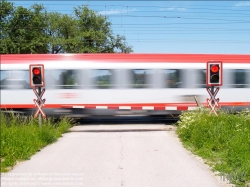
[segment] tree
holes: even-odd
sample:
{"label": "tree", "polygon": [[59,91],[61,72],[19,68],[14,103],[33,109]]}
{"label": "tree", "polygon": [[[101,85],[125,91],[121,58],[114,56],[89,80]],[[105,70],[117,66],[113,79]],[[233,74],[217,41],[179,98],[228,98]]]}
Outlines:
{"label": "tree", "polygon": [[114,36],[111,29],[111,24],[107,18],[90,9],[85,5],[74,8],[74,17],[56,12],[48,13],[42,5],[35,4],[29,9],[20,6],[14,7],[12,3],[9,3],[4,0],[1,3],[1,43],[0,52],[1,54],[12,53],[23,53],[27,54],[32,53],[50,53],[54,54],[61,53],[131,53],[133,48],[127,45],[125,37],[120,35]]}
{"label": "tree", "polygon": [[47,24],[46,33],[48,34],[49,40],[48,44],[50,53],[54,54],[61,53],[70,53],[75,47],[76,35],[77,37],[76,30],[77,26],[76,21],[73,17],[71,17],[65,14],[61,14],[56,12],[51,13],[47,14]]}
{"label": "tree", "polygon": [[0,50],[1,53],[8,53],[8,49],[7,51],[9,41],[8,36],[9,31],[8,30],[9,26],[8,19],[13,13],[14,9],[13,3],[10,3],[5,1],[1,1],[0,4],[0,32],[1,36],[0,36],[1,41]]}
{"label": "tree", "polygon": [[63,14],[57,13],[52,13],[48,14],[48,22],[47,33],[49,34],[50,40],[49,46],[51,47],[51,53],[113,53],[118,52],[127,53],[132,52],[132,48],[129,46],[127,46],[126,40],[124,36],[114,36],[111,29],[111,24],[105,16],[99,15],[95,11],[91,10],[86,6],[80,6],[74,9],[74,17]]}
{"label": "tree", "polygon": [[48,51],[47,40],[47,36],[44,31],[44,29],[46,26],[45,18],[45,14],[43,13],[44,7],[41,5],[34,4],[30,9],[24,8],[21,6],[16,7],[18,8],[13,7],[13,4],[3,1],[1,4],[2,9],[0,10],[5,13],[3,18],[1,16],[1,21],[3,20],[3,26],[1,30],[3,34],[1,41],[2,46],[0,49],[2,53],[21,53],[25,54],[30,53],[45,53]]}
{"label": "tree", "polygon": [[132,48],[126,44],[124,36],[114,36],[111,29],[111,23],[107,19],[107,18],[102,15],[100,15],[94,11],[89,9],[87,6],[79,6],[74,9],[78,27],[77,34],[78,41],[77,39],[75,50],[78,52],[91,53],[96,53],[100,52],[103,53],[126,52],[132,52]]}

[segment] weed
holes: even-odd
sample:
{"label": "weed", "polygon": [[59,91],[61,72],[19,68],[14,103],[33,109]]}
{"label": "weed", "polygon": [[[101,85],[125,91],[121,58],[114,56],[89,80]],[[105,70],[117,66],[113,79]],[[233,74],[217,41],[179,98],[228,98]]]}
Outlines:
{"label": "weed", "polygon": [[183,112],[177,124],[177,133],[184,145],[196,154],[204,158],[213,168],[215,170],[219,171],[225,177],[233,183],[239,186],[246,186],[250,179],[250,111],[247,109],[239,113],[234,114],[223,111],[219,111],[219,115],[218,117],[212,114],[210,115],[208,110],[194,111]]}
{"label": "weed", "polygon": [[74,124],[73,120],[66,118],[62,118],[56,122],[56,119],[50,118],[43,120],[42,126],[40,129],[38,119],[34,119],[33,117],[29,117],[18,115],[13,114],[15,113],[6,113],[0,112],[1,129],[1,150],[0,154],[1,162],[1,172],[5,172],[9,170],[8,169],[13,167],[18,161],[30,159],[30,157],[38,151],[43,147],[56,141],[61,135],[63,133],[67,132],[70,127]]}

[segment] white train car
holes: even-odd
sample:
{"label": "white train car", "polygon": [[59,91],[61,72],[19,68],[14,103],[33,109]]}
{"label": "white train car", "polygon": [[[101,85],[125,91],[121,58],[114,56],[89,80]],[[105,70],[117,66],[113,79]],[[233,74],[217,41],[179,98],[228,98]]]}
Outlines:
{"label": "white train car", "polygon": [[55,54],[17,54],[15,55],[1,55],[1,110],[11,109],[17,112],[23,112],[27,113],[34,112],[36,109],[33,101],[36,97],[30,86],[29,73],[29,64],[43,64],[45,68],[45,92],[43,98],[46,98],[44,109],[47,115],[67,115],[74,116],[97,115],[120,115],[124,114],[141,115],[152,115],[177,114],[184,110],[190,110],[198,108],[193,96],[197,96],[202,105],[207,106],[206,98],[210,97],[206,89],[206,62],[211,60],[223,62],[223,83],[216,97],[220,99],[220,104],[222,108],[226,107],[240,109],[250,107],[250,55],[212,54]]}

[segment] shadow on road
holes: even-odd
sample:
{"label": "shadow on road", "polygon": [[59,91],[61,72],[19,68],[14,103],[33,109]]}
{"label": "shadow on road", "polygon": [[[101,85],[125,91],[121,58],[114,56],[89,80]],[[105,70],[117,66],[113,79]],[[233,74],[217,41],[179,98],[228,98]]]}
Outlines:
{"label": "shadow on road", "polygon": [[123,116],[121,117],[91,117],[79,119],[75,120],[79,123],[83,125],[86,124],[163,124],[172,125],[178,121],[179,119],[180,118],[168,117],[160,117],[142,116]]}

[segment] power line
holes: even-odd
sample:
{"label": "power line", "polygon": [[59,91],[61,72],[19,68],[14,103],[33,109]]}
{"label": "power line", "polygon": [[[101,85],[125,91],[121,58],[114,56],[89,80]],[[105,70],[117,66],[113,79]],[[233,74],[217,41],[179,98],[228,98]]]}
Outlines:
{"label": "power line", "polygon": [[[164,9],[173,8],[179,9],[183,8],[186,9],[186,8],[190,9],[209,10],[216,10],[223,11],[221,10],[236,11],[250,11],[248,10],[235,10],[231,8],[248,8],[248,6],[228,6],[216,5],[216,7],[227,7],[225,8],[208,8],[208,6],[210,6],[214,7],[214,5],[192,5],[180,6],[176,5],[162,6],[144,5],[124,5],[114,4],[112,5],[89,5],[89,7],[119,7],[132,8],[136,7],[137,8],[160,8]],[[50,4],[46,4],[50,6],[67,5],[72,5],[72,3],[68,4],[69,3],[65,4],[61,2],[60,3]],[[34,3],[27,4],[23,3],[18,6],[23,5],[32,5],[36,4]],[[88,5],[86,4],[81,4],[84,5]],[[45,4],[41,3],[40,4],[44,4],[43,5]],[[78,6],[80,5],[75,5]],[[38,5],[39,3],[37,3]],[[204,7],[206,8],[203,8]]]}
{"label": "power line", "polygon": [[136,24],[132,24],[126,23],[122,24],[116,23],[111,25],[113,25],[121,27],[122,26],[142,26],[140,25],[145,26],[147,25],[148,27],[149,25],[153,26],[162,25],[160,26],[165,25],[197,25],[195,24],[200,25],[208,25],[213,24],[213,25],[217,24],[215,25],[220,24],[220,25],[223,24],[230,24],[234,23],[237,24],[250,23],[250,21],[245,21],[243,22],[235,22],[219,23],[214,23],[208,22],[210,23],[198,22],[199,23],[195,22],[197,23],[190,22],[172,23],[156,23],[158,24],[152,23],[144,24],[140,23]]}
{"label": "power line", "polygon": [[[205,18],[197,17],[199,18],[194,17],[176,16],[152,16],[148,15],[150,16],[146,15],[141,16],[133,15],[122,15],[123,18],[128,17],[135,17],[150,18],[159,18],[172,19],[170,18],[176,19],[174,18],[179,19],[187,19],[194,20],[192,19],[207,20],[223,21],[228,21],[243,22],[247,22],[245,23],[249,22],[250,24],[250,20],[233,20],[221,19],[217,17],[216,19],[209,18]],[[121,17],[121,15],[112,15],[112,17]]]}
{"label": "power line", "polygon": [[[136,41],[145,42],[173,42],[190,43],[249,43],[250,45],[250,40],[197,40],[179,39],[166,39],[162,38],[158,39],[154,38],[130,38],[125,41],[133,41],[138,42]],[[26,41],[22,41],[22,43],[31,44],[32,40],[24,40]],[[39,42],[39,44],[48,44],[51,42]],[[80,44],[88,43],[88,41],[81,41]],[[104,39],[95,39],[95,41],[104,41]],[[54,43],[50,45],[62,45],[61,43],[57,43],[57,44]],[[12,43],[16,43],[21,44],[18,42],[10,42]]]}
{"label": "power line", "polygon": [[[250,29],[241,29],[223,28],[197,28],[179,27],[154,27],[154,29],[151,28],[153,27],[146,27],[152,29],[136,29],[138,28],[130,29],[124,29],[118,28],[120,29],[115,29],[113,30],[120,31],[125,31],[130,33],[131,32],[147,32],[152,31],[157,32],[155,31],[160,32],[165,31],[164,33],[176,31],[181,31],[185,33],[186,32],[192,32],[196,31],[201,32],[207,32],[211,33],[212,32],[217,32],[230,33],[241,32],[239,33],[246,32],[248,35],[250,30]],[[41,29],[44,27],[25,27],[17,28],[16,26],[15,30],[22,29]],[[12,30],[7,28],[6,30]],[[176,29],[176,28],[180,28],[181,29]],[[49,27],[48,30],[50,30]],[[170,30],[165,30],[168,29]],[[159,30],[160,29],[162,30]]]}
{"label": "power line", "polygon": [[[142,35],[145,34],[173,34],[177,35],[178,34],[182,34],[180,35],[186,34],[190,35],[191,34],[218,34],[218,33],[204,32],[187,32],[189,33],[185,32],[173,32],[175,33],[167,32],[148,32],[144,33],[138,32],[126,32],[126,34],[138,34],[138,33]],[[222,32],[224,33],[219,33],[225,35],[226,34],[246,34],[250,35],[249,34],[248,32],[244,33],[238,33],[240,32],[233,33],[227,32],[229,33]]]}
{"label": "power line", "polygon": [[[249,35],[249,33],[247,32],[220,32],[222,33],[214,32],[207,31],[203,32],[195,32],[197,31],[191,32],[192,31],[188,32],[184,32],[186,31],[180,32],[173,31],[159,32],[150,31],[144,32],[137,31],[131,32],[127,31],[123,34],[125,35],[130,34],[137,34],[144,35],[142,34],[146,35],[145,34],[149,35],[158,34],[172,34],[186,36],[184,35],[197,34],[206,34],[207,36],[212,35],[233,35],[231,34],[235,35],[239,34],[240,35]],[[122,31],[119,32],[122,33]]]}
{"label": "power line", "polygon": [[[200,31],[206,30],[204,31],[250,31],[250,29],[243,29],[227,28],[209,28],[201,27],[203,28],[191,27],[153,27],[155,28],[150,27],[151,29],[152,30],[148,29],[146,31],[155,31],[157,28],[157,30],[162,29],[178,29],[176,30],[170,30],[173,31],[183,31],[184,29]],[[144,29],[140,30],[140,29],[135,28],[136,30],[140,31],[144,31],[146,30]],[[120,29],[122,30],[118,30],[120,31],[124,31],[124,29]],[[131,29],[132,30],[126,30],[129,31],[136,31]]]}

